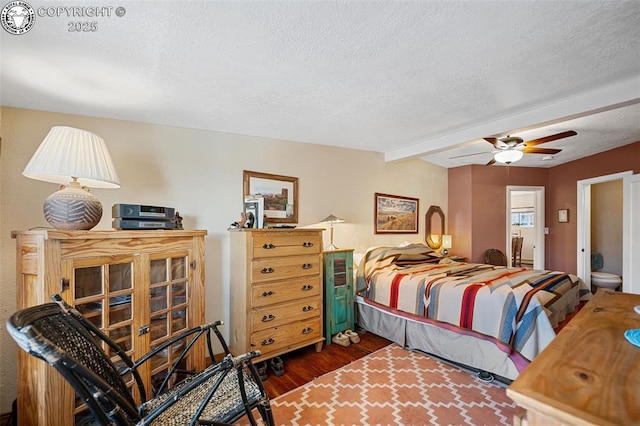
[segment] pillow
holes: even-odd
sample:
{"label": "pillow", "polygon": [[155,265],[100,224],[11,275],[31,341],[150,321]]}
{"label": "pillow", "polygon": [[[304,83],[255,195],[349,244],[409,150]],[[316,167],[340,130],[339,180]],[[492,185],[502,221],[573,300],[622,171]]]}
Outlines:
{"label": "pillow", "polygon": [[403,266],[413,265],[423,263],[436,263],[442,258],[432,251],[428,253],[413,253],[399,254],[392,263]]}
{"label": "pillow", "polygon": [[433,258],[438,256],[435,255],[430,253],[421,253],[417,254],[400,254],[396,257],[396,261],[421,261],[429,260]]}

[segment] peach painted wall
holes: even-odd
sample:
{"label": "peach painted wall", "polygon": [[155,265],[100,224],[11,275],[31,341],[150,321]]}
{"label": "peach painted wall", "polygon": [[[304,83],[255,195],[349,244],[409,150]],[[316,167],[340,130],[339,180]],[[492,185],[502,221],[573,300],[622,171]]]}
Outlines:
{"label": "peach painted wall", "polygon": [[[550,187],[546,194],[547,223],[551,228],[550,233],[547,237],[546,268],[576,273],[577,267],[577,226],[576,221],[577,193],[577,181],[631,170],[635,173],[640,173],[640,142],[631,144],[549,169],[549,177]],[[559,209],[569,209],[569,223],[557,223],[554,213]]]}
{"label": "peach painted wall", "polygon": [[[577,243],[576,214],[577,196],[577,181],[581,180],[630,170],[640,174],[640,142],[635,143],[548,169],[536,168],[474,165],[448,169],[448,197],[449,201],[447,221],[448,231],[454,237],[454,254],[467,257],[474,262],[484,262],[484,252],[489,248],[496,248],[506,252],[505,235],[506,185],[530,186],[545,186],[545,223],[550,229],[550,233],[546,236],[545,249],[546,269],[558,270],[575,273],[577,269],[576,247]],[[569,209],[569,223],[557,223],[557,209]]]}
{"label": "peach painted wall", "polygon": [[453,252],[461,256],[468,257],[470,261],[484,263],[484,254],[487,249],[494,247],[506,253],[505,238],[506,185],[529,186],[547,186],[548,180],[548,169],[519,167],[472,165],[449,169],[449,206],[448,210],[449,216],[457,219],[450,221],[449,230],[455,240],[468,240],[468,244],[461,246],[456,243]]}
{"label": "peach painted wall", "polygon": [[[470,167],[458,167],[456,168],[448,169],[448,212],[445,218],[445,224],[447,231],[452,237],[452,247],[451,252],[459,256],[466,257],[470,257],[472,252],[472,215],[468,213],[473,212],[472,203],[472,173]],[[451,185],[452,180],[456,183]]]}

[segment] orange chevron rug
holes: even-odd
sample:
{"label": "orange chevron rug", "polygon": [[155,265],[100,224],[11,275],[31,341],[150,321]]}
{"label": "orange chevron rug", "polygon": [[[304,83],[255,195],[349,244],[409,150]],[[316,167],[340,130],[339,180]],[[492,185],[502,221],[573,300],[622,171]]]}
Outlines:
{"label": "orange chevron rug", "polygon": [[512,424],[515,405],[506,395],[505,388],[496,384],[482,382],[473,375],[418,352],[412,352],[392,344],[335,371],[322,376],[271,401],[275,421],[279,425],[506,425]]}

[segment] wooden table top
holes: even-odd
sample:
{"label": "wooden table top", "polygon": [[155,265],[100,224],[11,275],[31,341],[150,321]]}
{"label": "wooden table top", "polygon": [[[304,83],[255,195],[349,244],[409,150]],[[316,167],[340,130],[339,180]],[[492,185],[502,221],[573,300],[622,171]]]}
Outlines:
{"label": "wooden table top", "polygon": [[598,290],[596,294],[545,349],[508,388],[507,393],[521,407],[541,413],[570,424],[613,424],[617,425],[640,424],[640,348],[627,341],[623,334],[626,330],[640,328],[640,315],[634,311],[633,307],[640,304],[640,295]]}

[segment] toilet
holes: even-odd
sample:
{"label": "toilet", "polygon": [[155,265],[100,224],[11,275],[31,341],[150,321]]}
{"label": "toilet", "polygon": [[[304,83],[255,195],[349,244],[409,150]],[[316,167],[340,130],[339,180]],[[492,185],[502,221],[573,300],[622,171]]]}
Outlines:
{"label": "toilet", "polygon": [[597,289],[602,288],[615,290],[622,285],[622,278],[617,275],[605,272],[599,272],[598,270],[603,268],[603,256],[599,253],[591,253],[591,285]]}

